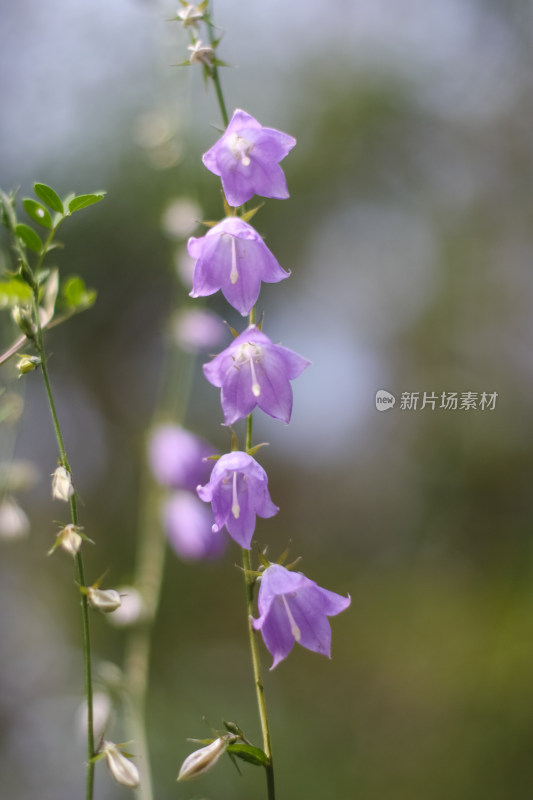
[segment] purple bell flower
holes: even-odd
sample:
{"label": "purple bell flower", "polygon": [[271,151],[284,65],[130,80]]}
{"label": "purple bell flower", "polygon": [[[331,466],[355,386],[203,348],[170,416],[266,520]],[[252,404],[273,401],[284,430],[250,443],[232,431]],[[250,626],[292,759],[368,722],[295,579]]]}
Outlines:
{"label": "purple bell flower", "polygon": [[191,297],[209,296],[220,289],[228,302],[243,315],[248,314],[256,302],[259,295],[261,281],[275,283],[289,277],[290,273],[283,269],[253,227],[238,217],[228,217],[212,228],[202,237],[191,237],[188,242],[188,254],[197,260],[194,272]]}
{"label": "purple bell flower", "polygon": [[265,518],[273,517],[280,509],[272,502],[268,489],[268,479],[265,471],[250,455],[241,451],[234,451],[222,456],[215,464],[208,484],[196,487],[199,497],[205,502],[211,502],[215,523],[212,529],[215,534],[225,526],[232,538],[244,548],[249,549],[255,528],[256,515]]}
{"label": "purple bell flower", "polygon": [[185,560],[210,560],[215,559],[222,555],[225,549],[227,538],[223,533],[214,533],[212,529],[213,517],[208,508],[201,503],[197,496],[188,492],[180,491],[172,494],[165,502],[162,509],[163,525],[170,543],[177,555]]}
{"label": "purple bell flower", "polygon": [[250,325],[245,331],[235,338],[231,345],[202,367],[208,381],[215,386],[221,388],[221,402],[226,425],[230,425],[251,413],[256,405],[271,417],[289,423],[292,411],[293,397],[290,381],[298,377],[311,362],[289,349],[274,343],[254,325]]}
{"label": "purple bell flower", "polygon": [[301,573],[292,572],[277,564],[271,564],[261,575],[258,600],[259,619],[253,619],[253,627],[261,632],[265,645],[273,657],[272,669],[289,654],[295,641],[310,650],[331,657],[331,629],[327,617],[335,615],[346,609],[351,603],[351,598],[342,596],[322,588]]}
{"label": "purple bell flower", "polygon": [[202,159],[205,166],[216,175],[221,177],[224,193],[230,206],[237,207],[243,205],[255,194],[265,197],[283,199],[289,197],[285,177],[279,163],[297,143],[293,137],[274,129],[263,127],[258,121],[244,111],[237,108],[224,133],[217,143],[206,152]]}
{"label": "purple bell flower", "polygon": [[194,492],[198,483],[208,479],[212,466],[212,461],[204,461],[208,456],[216,453],[216,449],[200,438],[188,431],[176,425],[159,425],[155,428],[150,438],[148,446],[148,460],[155,479],[162,485],[177,489],[183,488]]}

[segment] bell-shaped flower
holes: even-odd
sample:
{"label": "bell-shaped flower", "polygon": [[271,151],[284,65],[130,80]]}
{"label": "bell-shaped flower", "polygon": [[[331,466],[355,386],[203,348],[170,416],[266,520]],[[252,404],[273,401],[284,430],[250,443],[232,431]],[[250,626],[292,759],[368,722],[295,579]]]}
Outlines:
{"label": "bell-shaped flower", "polygon": [[242,451],[234,451],[222,456],[215,464],[208,484],[196,487],[199,497],[205,502],[211,503],[215,522],[212,529],[215,534],[225,526],[232,538],[244,548],[249,549],[255,528],[256,516],[267,518],[274,516],[280,509],[272,502],[268,489],[268,479],[266,473],[253,457]]}
{"label": "bell-shaped flower", "polygon": [[227,301],[243,315],[248,314],[256,302],[259,295],[261,282],[275,283],[289,277],[290,273],[284,270],[253,227],[239,217],[228,217],[212,228],[202,237],[190,237],[188,244],[189,255],[196,260],[191,297],[209,296],[220,289]]}
{"label": "bell-shaped flower", "polygon": [[224,552],[227,540],[225,534],[212,532],[213,515],[205,505],[194,494],[187,492],[174,492],[165,502],[162,509],[163,523],[169,542],[178,556],[187,561],[196,560],[210,560],[218,558]]}
{"label": "bell-shaped flower", "polygon": [[230,206],[237,207],[243,205],[255,194],[265,197],[284,199],[289,196],[284,174],[279,164],[296,144],[296,140],[291,136],[271,128],[264,127],[254,118],[243,110],[237,109],[224,133],[217,143],[206,152],[202,159],[205,166],[216,175],[221,177],[224,193]]}
{"label": "bell-shaped flower", "polygon": [[162,485],[177,489],[183,488],[195,492],[197,484],[208,479],[213,463],[204,459],[215,453],[216,449],[199,437],[177,425],[165,424],[155,428],[150,437],[148,447],[148,460],[155,479]]}
{"label": "bell-shaped flower", "polygon": [[295,641],[306,648],[330,657],[331,645],[331,630],[328,617],[338,614],[350,605],[351,599],[322,588],[301,573],[293,572],[278,564],[272,564],[262,573],[258,597],[259,619],[253,619],[253,628],[260,630],[267,648],[273,657],[272,669],[289,654]]}
{"label": "bell-shaped flower", "polygon": [[202,367],[208,381],[215,386],[221,388],[221,402],[226,425],[231,425],[238,420],[250,414],[256,406],[272,417],[288,423],[292,414],[293,396],[290,381],[298,377],[311,362],[289,349],[274,343],[254,325],[250,325],[245,331],[235,338],[231,345]]}

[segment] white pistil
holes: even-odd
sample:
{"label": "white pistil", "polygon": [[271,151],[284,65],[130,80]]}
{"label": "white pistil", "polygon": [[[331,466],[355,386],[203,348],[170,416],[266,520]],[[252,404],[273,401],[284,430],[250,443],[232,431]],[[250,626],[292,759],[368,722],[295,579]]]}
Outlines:
{"label": "white pistil", "polygon": [[240,514],[240,508],[238,500],[237,491],[237,473],[236,470],[233,474],[232,493],[232,513],[235,519],[238,519]]}
{"label": "white pistil", "polygon": [[290,623],[291,632],[296,642],[299,642],[301,638],[301,632],[291,612],[287,601],[285,595],[281,595],[282,600]]}
{"label": "white pistil", "polygon": [[250,358],[250,363],[252,379],[252,392],[255,397],[259,397],[261,390],[260,386],[257,380],[257,375],[256,377],[254,362],[253,357]]}
{"label": "white pistil", "polygon": [[251,160],[249,156],[252,150],[254,145],[242,137],[237,134],[232,134],[227,138],[227,143],[235,159],[239,160],[243,166],[247,167],[251,164]]}
{"label": "white pistil", "polygon": [[236,239],[233,235],[231,238],[231,251],[232,253],[230,279],[232,284],[234,284],[238,281],[239,275],[237,267]]}

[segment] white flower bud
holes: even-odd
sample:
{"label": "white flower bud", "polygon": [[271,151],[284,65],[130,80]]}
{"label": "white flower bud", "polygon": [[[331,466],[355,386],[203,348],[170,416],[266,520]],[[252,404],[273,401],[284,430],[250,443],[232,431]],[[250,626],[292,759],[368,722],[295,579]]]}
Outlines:
{"label": "white flower bud", "polygon": [[188,49],[190,52],[189,60],[191,64],[201,63],[208,67],[212,67],[213,60],[215,55],[215,51],[211,46],[202,44],[201,40],[197,40],[194,44],[189,46]]}
{"label": "white flower bud", "polygon": [[118,592],[112,589],[108,590],[102,590],[89,586],[87,590],[88,601],[91,606],[105,613],[109,613],[115,611],[121,604],[121,598]]}
{"label": "white flower bud", "polygon": [[139,771],[132,761],[125,757],[115,744],[109,741],[104,741],[103,746],[103,750],[109,770],[114,779],[121,785],[132,788],[139,786],[140,780]]}
{"label": "white flower bud", "polygon": [[183,27],[186,28],[192,26],[196,27],[196,23],[202,20],[205,12],[200,7],[187,3],[185,7],[177,14],[178,18],[181,19]]}
{"label": "white flower bud", "polygon": [[58,466],[53,474],[52,487],[52,498],[67,502],[74,493],[74,489],[72,484],[71,475],[64,466]]}
{"label": "white flower bud", "polygon": [[50,554],[59,546],[72,556],[76,555],[80,549],[82,542],[82,538],[79,532],[79,528],[73,524],[69,524],[58,533],[56,541],[49,553]]}
{"label": "white flower bud", "polygon": [[29,532],[30,525],[29,520],[25,512],[20,507],[15,500],[8,496],[5,496],[0,503],[0,539],[7,540],[25,537]]}
{"label": "white flower bud", "polygon": [[227,748],[228,742],[226,737],[219,737],[210,744],[190,754],[183,763],[179,772],[177,780],[189,780],[207,771],[213,767]]}

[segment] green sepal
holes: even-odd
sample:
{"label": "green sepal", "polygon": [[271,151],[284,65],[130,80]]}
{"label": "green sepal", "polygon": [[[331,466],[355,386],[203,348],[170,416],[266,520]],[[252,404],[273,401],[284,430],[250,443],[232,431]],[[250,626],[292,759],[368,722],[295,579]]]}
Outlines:
{"label": "green sepal", "polygon": [[32,299],[32,291],[29,285],[23,280],[17,277],[14,277],[9,280],[0,282],[0,308],[4,306],[9,306],[24,303]]}
{"label": "green sepal", "polygon": [[239,450],[239,446],[238,437],[232,427],[231,430],[231,451],[234,452]]}
{"label": "green sepal", "polygon": [[228,324],[229,329],[232,334],[234,338],[237,338],[239,335],[238,331],[230,325]]}
{"label": "green sepal", "polygon": [[185,61],[176,63],[177,64],[173,64],[170,66],[179,67],[188,67],[192,66],[190,61],[188,60]]}
{"label": "green sepal", "polygon": [[29,226],[23,223],[18,223],[15,227],[14,231],[16,236],[31,250],[39,254],[43,251],[43,244],[37,233]]}
{"label": "green sepal", "polygon": [[46,228],[50,229],[53,227],[52,218],[49,211],[41,204],[31,198],[23,198],[22,204],[27,214],[33,221]]}
{"label": "green sepal", "polygon": [[255,215],[264,205],[264,203],[263,202],[254,208],[247,211],[242,214],[241,219],[246,222],[249,222]]}
{"label": "green sepal", "polygon": [[227,731],[232,734],[239,737],[243,740],[245,740],[244,732],[242,730],[236,723],[223,720],[223,724]]}
{"label": "green sepal", "polygon": [[64,215],[64,209],[63,202],[55,191],[49,186],[43,183],[34,183],[34,192],[48,207],[62,215]]}
{"label": "green sepal", "polygon": [[237,214],[237,208],[230,206],[226,199],[225,195],[223,195],[223,199],[224,211],[226,217],[230,217],[238,215]]}
{"label": "green sepal", "polygon": [[205,460],[211,460],[215,461],[220,459],[222,455],[218,454],[212,454],[212,455],[205,457],[204,461]]}
{"label": "green sepal", "polygon": [[269,760],[263,750],[248,744],[234,743],[227,746],[226,752],[243,760],[253,765],[266,767],[269,766]]}
{"label": "green sepal", "polygon": [[70,214],[101,201],[105,196],[105,192],[102,191],[89,194],[85,194],[76,196],[68,203],[68,210]]}
{"label": "green sepal", "polygon": [[246,450],[247,454],[253,457],[259,449],[265,446],[269,446],[269,443],[265,442],[256,445]]}
{"label": "green sepal", "polygon": [[87,289],[82,278],[78,276],[69,276],[62,286],[61,296],[63,300],[72,311],[82,311],[92,306],[96,300],[97,294],[96,290],[92,289]]}

